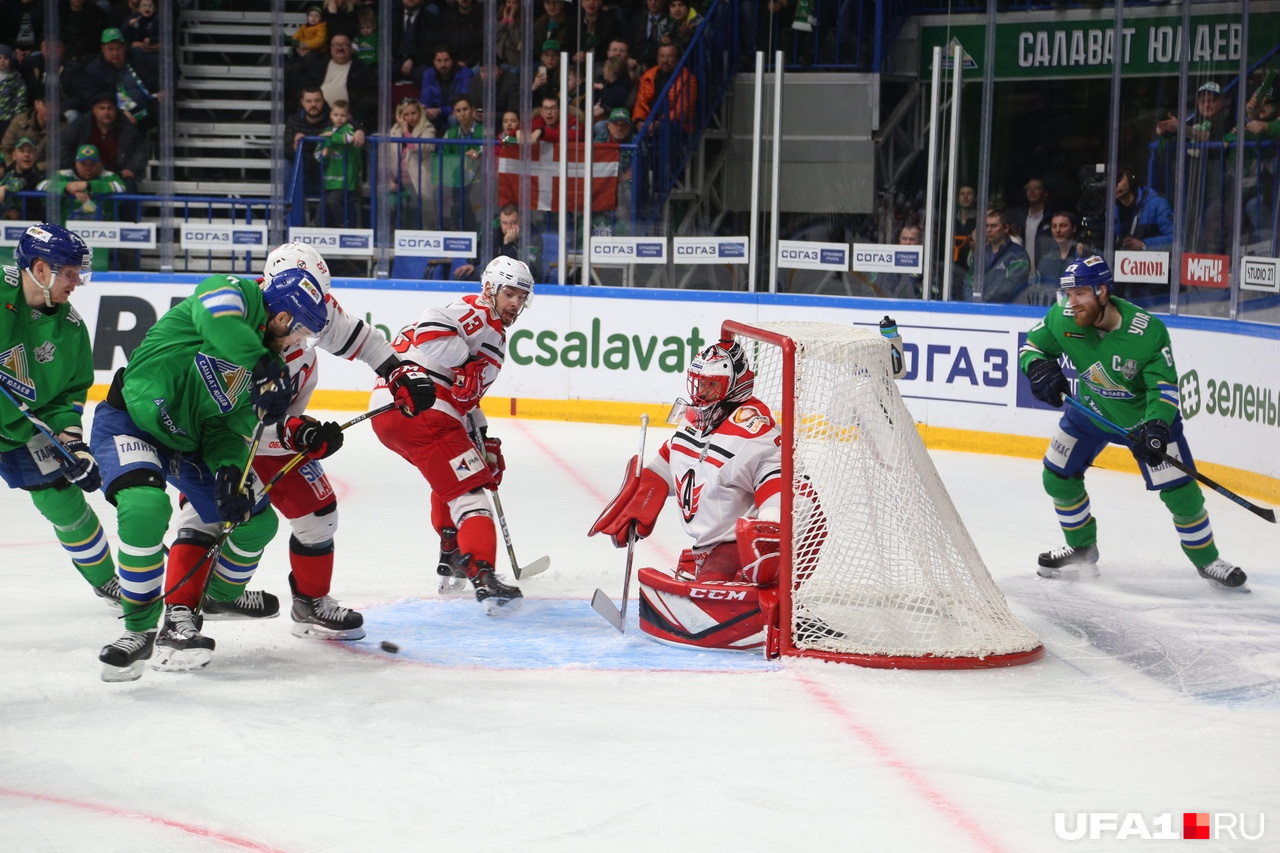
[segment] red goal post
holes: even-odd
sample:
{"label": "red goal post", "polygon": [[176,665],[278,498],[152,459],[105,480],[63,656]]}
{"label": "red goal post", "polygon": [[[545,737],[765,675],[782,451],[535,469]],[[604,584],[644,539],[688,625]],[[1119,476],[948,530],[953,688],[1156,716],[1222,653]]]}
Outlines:
{"label": "red goal post", "polygon": [[838,324],[788,321],[750,324],[727,320],[722,326],[722,338],[737,338],[747,351],[756,374],[755,395],[770,407],[783,432],[782,479],[793,486],[782,490],[781,574],[777,590],[762,590],[762,608],[767,612],[768,655],[812,657],[880,668],[945,669],[991,668],[1033,662],[1044,655],[1039,639],[1017,620],[991,577],[940,478],[890,374],[890,346],[877,330]]}

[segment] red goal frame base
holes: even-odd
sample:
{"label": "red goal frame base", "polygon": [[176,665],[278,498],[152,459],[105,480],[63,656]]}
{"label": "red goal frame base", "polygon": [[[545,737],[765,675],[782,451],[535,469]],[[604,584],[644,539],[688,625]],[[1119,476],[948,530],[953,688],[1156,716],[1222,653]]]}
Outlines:
{"label": "red goal frame base", "polygon": [[1028,651],[1002,655],[993,655],[981,658],[975,657],[942,657],[930,655],[911,656],[863,655],[809,650],[791,649],[783,657],[807,657],[871,668],[887,669],[934,670],[954,670],[989,669],[1022,665],[1040,660],[1044,656],[1045,648],[1041,645]]}

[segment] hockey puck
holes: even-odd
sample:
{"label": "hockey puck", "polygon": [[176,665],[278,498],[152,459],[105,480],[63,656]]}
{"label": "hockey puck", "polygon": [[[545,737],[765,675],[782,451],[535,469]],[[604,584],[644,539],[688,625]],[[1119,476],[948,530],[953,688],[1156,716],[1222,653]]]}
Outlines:
{"label": "hockey puck", "polygon": [[392,642],[384,640],[380,644],[380,648],[384,651],[391,654],[397,654],[400,650],[398,645]]}

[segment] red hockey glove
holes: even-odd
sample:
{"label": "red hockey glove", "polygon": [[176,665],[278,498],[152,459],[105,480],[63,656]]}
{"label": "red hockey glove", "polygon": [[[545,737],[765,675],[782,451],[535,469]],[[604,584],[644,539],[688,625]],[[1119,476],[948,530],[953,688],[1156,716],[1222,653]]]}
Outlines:
{"label": "red hockey glove", "polygon": [[642,469],[638,477],[634,474],[635,456],[628,463],[624,482],[618,494],[597,520],[588,535],[603,533],[609,536],[618,548],[627,547],[630,524],[634,521],[637,526],[637,540],[647,537],[652,531],[669,491],[666,481],[648,468]]}
{"label": "red hockey glove", "polygon": [[305,454],[314,459],[326,458],[336,452],[343,444],[342,426],[335,422],[322,423],[309,416],[288,418],[277,426],[280,443],[286,449]]}
{"label": "red hockey glove", "polygon": [[478,358],[473,358],[461,367],[454,369],[455,378],[450,390],[459,412],[465,414],[477,406],[485,390],[484,375],[487,362]]}
{"label": "red hockey glove", "polygon": [[486,436],[482,439],[485,453],[485,460],[491,476],[491,483],[486,487],[492,490],[496,490],[500,484],[506,467],[501,448],[501,439]]}

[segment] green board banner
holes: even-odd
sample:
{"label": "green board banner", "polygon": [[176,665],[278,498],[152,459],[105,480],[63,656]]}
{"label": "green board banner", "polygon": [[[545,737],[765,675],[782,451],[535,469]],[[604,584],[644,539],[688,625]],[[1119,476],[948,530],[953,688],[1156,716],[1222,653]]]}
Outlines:
{"label": "green board banner", "polygon": [[[1111,76],[1115,41],[1114,21],[1108,16],[1092,20],[1027,20],[997,24],[995,52],[995,77],[999,80],[1096,77]],[[1197,74],[1238,72],[1242,46],[1242,27],[1240,14],[1195,15],[1191,19],[1190,38],[1183,38],[1181,17],[1128,17],[1124,23],[1119,41],[1123,76],[1175,75],[1179,72],[1180,54],[1190,48],[1190,70]],[[924,24],[920,32],[921,56],[920,76],[930,77],[933,46],[944,47],[944,74],[949,73],[952,62],[949,49],[957,42],[965,49],[964,66],[966,77],[980,76],[984,65],[986,27],[980,24],[947,27]],[[1249,58],[1259,58],[1280,44],[1280,14],[1251,14],[1249,21]]]}

